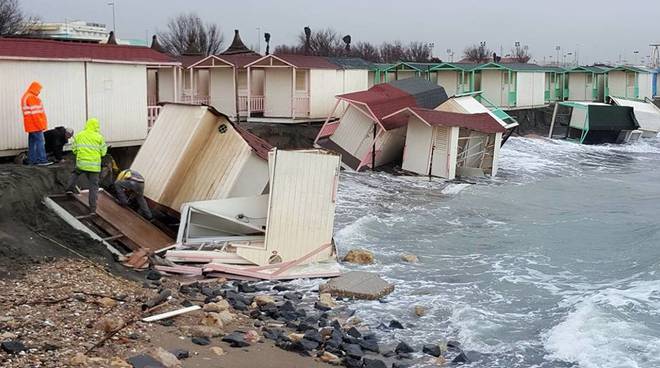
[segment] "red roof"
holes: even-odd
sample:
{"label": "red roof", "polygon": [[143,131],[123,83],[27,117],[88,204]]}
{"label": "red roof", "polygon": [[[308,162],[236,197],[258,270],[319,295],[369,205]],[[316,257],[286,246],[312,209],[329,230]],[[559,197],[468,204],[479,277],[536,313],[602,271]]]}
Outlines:
{"label": "red roof", "polygon": [[17,58],[44,59],[63,59],[86,60],[109,61],[120,61],[142,63],[157,63],[166,64],[177,63],[169,56],[147,47],[137,46],[69,42],[61,41],[37,39],[0,38],[0,58],[6,57]]}
{"label": "red roof", "polygon": [[268,153],[273,147],[273,146],[261,138],[257,136],[243,128],[237,125],[232,123],[233,126],[239,134],[253,150],[257,156],[267,161],[268,159]]}
{"label": "red roof", "polygon": [[258,54],[254,53],[252,54],[246,54],[220,55],[216,55],[221,59],[231,63],[236,67],[240,68],[244,68],[248,64],[261,58],[262,56]]}
{"label": "red roof", "polygon": [[415,107],[409,107],[400,110],[383,120],[387,121],[393,118],[398,120],[402,117],[408,118],[412,115],[415,115],[428,125],[433,126],[461,127],[481,132],[492,134],[492,133],[505,132],[506,130],[493,116],[488,113],[478,113],[470,114],[440,111]]}
{"label": "red roof", "polygon": [[366,104],[374,115],[376,119],[380,120],[384,129],[389,130],[404,126],[408,120],[403,117],[394,117],[382,122],[382,118],[395,112],[403,108],[416,106],[417,102],[413,96],[403,91],[388,84],[378,84],[367,90],[339,95],[338,98],[345,100]]}
{"label": "red roof", "polygon": [[200,55],[182,55],[174,57],[174,59],[182,63],[182,67],[187,68],[192,65],[206,58],[208,56]]}
{"label": "red roof", "polygon": [[330,62],[327,58],[318,56],[303,55],[291,54],[270,54],[272,55],[267,55],[257,60],[265,60],[269,58],[276,58],[281,60],[297,68],[310,69],[340,69],[337,65]]}

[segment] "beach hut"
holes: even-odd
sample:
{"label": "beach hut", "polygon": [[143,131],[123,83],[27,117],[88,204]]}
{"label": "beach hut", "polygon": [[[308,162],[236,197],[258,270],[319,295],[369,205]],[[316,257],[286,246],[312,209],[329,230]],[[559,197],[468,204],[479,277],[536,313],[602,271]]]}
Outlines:
{"label": "beach hut", "polygon": [[[247,72],[246,65],[262,57],[245,46],[240,37],[239,31],[235,29],[233,41],[230,46],[220,54],[207,56],[190,65],[191,75],[196,75],[202,76],[206,73],[206,83],[203,83],[204,77],[199,81],[195,91],[199,97],[199,102],[207,104],[226,114],[235,120],[245,118],[248,110],[247,105],[248,100],[247,95]],[[263,73],[254,72],[251,79],[251,90],[258,95],[263,95],[264,78]],[[253,106],[253,110],[258,110],[259,106]]]}
{"label": "beach hut", "polygon": [[578,66],[568,69],[566,73],[568,81],[568,90],[567,99],[570,101],[604,101],[604,81],[607,70],[604,68],[596,66]]}
{"label": "beach hut", "polygon": [[540,66],[533,64],[515,63],[507,64],[490,62],[477,67],[474,72],[480,73],[478,89],[482,91],[484,97],[495,105],[504,108],[529,108],[541,106],[545,105],[545,70]]}
{"label": "beach hut", "polygon": [[[332,237],[340,164],[339,156],[323,150],[301,150],[289,151],[274,149],[268,153],[269,194],[186,203],[183,207],[177,242],[183,248],[198,248],[201,244],[222,245],[222,250],[216,251],[213,257],[223,259],[225,263],[250,264],[262,266],[300,260],[300,264],[332,259],[335,254]],[[186,255],[180,251],[168,252],[167,257]],[[226,271],[220,264],[206,266],[219,271]]]}
{"label": "beach hut", "polygon": [[642,137],[647,138],[653,138],[657,136],[658,132],[660,132],[660,108],[650,101],[644,101],[632,99],[627,99],[619,97],[610,97],[612,104],[619,106],[625,106],[632,107],[636,119],[640,127],[639,128],[643,133]]}
{"label": "beach hut", "polygon": [[566,69],[554,66],[544,66],[545,74],[545,84],[544,99],[546,103],[558,101],[562,101],[565,99],[567,82]]}
{"label": "beach hut", "polygon": [[[99,119],[102,132],[109,144],[115,147],[140,145],[147,136],[151,106],[148,102],[149,91],[155,91],[155,86],[149,84],[148,72],[152,69],[162,71],[164,75],[174,75],[179,64],[167,55],[146,47],[105,44],[80,43],[37,39],[0,38],[0,95],[4,105],[0,112],[0,124],[3,133],[0,138],[0,156],[13,155],[27,147],[27,138],[23,129],[20,99],[31,82],[38,81],[44,86],[41,95],[50,126],[65,125],[77,131],[82,130],[87,119],[94,117]],[[178,88],[173,84],[172,91]]]}
{"label": "beach hut", "polygon": [[[315,141],[315,145],[341,153],[343,167],[357,171],[386,164],[401,157],[405,141],[406,119],[390,119],[385,123],[382,118],[405,107],[414,107],[435,108],[447,99],[444,89],[436,84],[420,78],[409,78],[388,83],[378,84],[367,90],[339,95],[334,110],[328,116]],[[337,109],[341,110],[338,120],[332,120]],[[346,106],[340,109],[340,103]]]}
{"label": "beach hut", "polygon": [[643,67],[633,66],[618,66],[607,71],[605,82],[605,96],[613,96],[617,97],[643,99],[652,97],[653,78],[653,74],[650,70]]}
{"label": "beach hut", "polygon": [[476,76],[475,69],[481,64],[467,63],[441,63],[430,68],[431,80],[435,80],[439,85],[443,87],[449,96],[466,93],[475,92],[476,80]]}
{"label": "beach hut", "polygon": [[241,196],[258,195],[264,193],[268,181],[267,152],[272,148],[269,144],[231,122],[228,117],[211,107],[186,104],[165,104],[152,130],[140,149],[131,166],[147,178],[144,194],[150,200],[175,211],[179,211],[182,204],[187,202]]}
{"label": "beach hut", "polygon": [[[561,107],[570,108],[569,120],[564,138],[583,144],[624,143],[635,141],[642,135],[642,131],[638,130],[639,126],[635,116],[633,108],[629,106],[616,106],[595,102],[583,102],[567,101],[558,103],[555,109],[559,109]],[[549,136],[553,138],[553,133],[557,114],[553,114],[555,117],[551,123]]]}
{"label": "beach hut", "polygon": [[[335,101],[335,95],[347,92],[366,89],[368,85],[368,69],[350,69],[341,67],[324,57],[300,55],[267,55],[246,65],[248,82],[248,122],[287,123],[295,123],[321,121],[327,117],[330,112]],[[264,76],[263,95],[251,90],[251,81],[257,72],[261,72]],[[251,106],[258,106],[263,108],[253,110]]]}
{"label": "beach hut", "polygon": [[381,67],[380,70],[382,74],[382,82],[386,82],[416,77],[424,79],[431,79],[431,69],[439,64],[435,63],[431,63],[411,62],[401,61],[393,64],[387,64]]}
{"label": "beach hut", "polygon": [[502,133],[507,130],[493,115],[486,112],[470,114],[442,111],[442,105],[435,110],[413,107],[406,107],[383,118],[386,123],[390,119],[407,119],[407,130],[402,165],[402,169],[422,175],[434,176],[453,180],[457,176],[496,175],[500,148],[502,140]]}

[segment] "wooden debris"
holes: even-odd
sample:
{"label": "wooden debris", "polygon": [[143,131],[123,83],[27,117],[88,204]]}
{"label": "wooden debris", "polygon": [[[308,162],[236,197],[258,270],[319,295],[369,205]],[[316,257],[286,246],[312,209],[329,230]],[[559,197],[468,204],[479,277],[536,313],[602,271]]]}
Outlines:
{"label": "wooden debris", "polygon": [[152,316],[148,317],[142,319],[143,322],[152,322],[164,319],[169,318],[182,314],[190,312],[201,309],[201,307],[197,305],[193,305],[195,306],[192,306],[176,310],[167,312]]}

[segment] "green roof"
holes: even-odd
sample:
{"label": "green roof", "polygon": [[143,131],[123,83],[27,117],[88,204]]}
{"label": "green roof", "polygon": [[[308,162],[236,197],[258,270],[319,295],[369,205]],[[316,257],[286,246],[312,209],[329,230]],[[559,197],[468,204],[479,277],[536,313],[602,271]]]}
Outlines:
{"label": "green roof", "polygon": [[611,71],[627,71],[639,73],[651,73],[651,71],[645,68],[639,67],[630,66],[622,65],[608,70],[608,72]]}
{"label": "green roof", "polygon": [[438,64],[430,69],[431,71],[444,70],[453,70],[470,71],[476,69],[483,64],[469,63],[454,63],[446,62]]}
{"label": "green roof", "polygon": [[428,71],[439,63],[431,63],[409,62],[401,61],[395,64],[388,64],[391,66],[384,68],[379,69],[382,71],[388,71],[394,69],[394,70],[407,68],[413,70],[420,72],[424,72]]}
{"label": "green roof", "polygon": [[593,66],[577,66],[568,70],[568,72],[574,72],[572,73],[579,72],[587,72],[601,74],[606,73],[607,69],[601,67]]}
{"label": "green roof", "polygon": [[474,69],[476,70],[495,69],[501,69],[514,71],[519,72],[545,72],[546,70],[545,68],[536,64],[520,63],[499,63],[491,62],[482,65]]}

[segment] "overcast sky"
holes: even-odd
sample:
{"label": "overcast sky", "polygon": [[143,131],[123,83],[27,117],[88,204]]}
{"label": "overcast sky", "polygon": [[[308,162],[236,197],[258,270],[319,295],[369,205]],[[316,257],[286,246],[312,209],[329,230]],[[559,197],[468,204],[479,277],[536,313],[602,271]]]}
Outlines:
{"label": "overcast sky", "polygon": [[[116,25],[119,38],[145,38],[159,30],[164,30],[168,19],[182,12],[196,12],[206,21],[220,24],[225,36],[225,44],[229,44],[234,29],[239,29],[246,44],[256,46],[258,41],[258,28],[272,35],[272,45],[294,42],[297,35],[305,25],[315,29],[332,27],[342,34],[350,34],[355,42],[362,40],[378,43],[389,40],[434,42],[434,55],[448,61],[447,48],[455,51],[454,59],[459,60],[465,46],[483,41],[494,51],[508,53],[516,40],[528,46],[533,57],[539,63],[557,57],[556,45],[562,47],[562,55],[577,50],[581,64],[598,61],[615,63],[619,58],[633,62],[641,62],[643,57],[650,55],[649,43],[660,43],[660,0],[642,0],[626,2],[611,6],[609,1],[563,0],[502,0],[496,1],[462,0],[458,1],[434,0],[378,0],[374,1],[360,0],[238,0],[227,1],[197,0],[113,0],[116,4]],[[83,20],[104,23],[112,29],[112,10],[107,0],[20,0],[25,11],[33,11],[45,21]]]}

